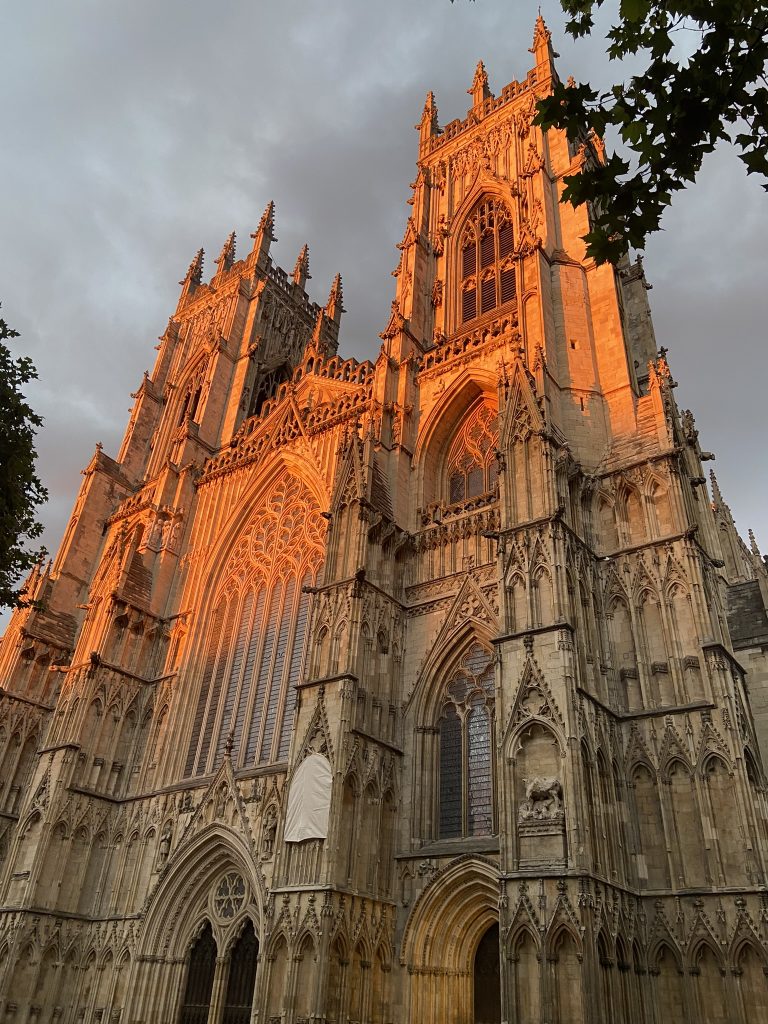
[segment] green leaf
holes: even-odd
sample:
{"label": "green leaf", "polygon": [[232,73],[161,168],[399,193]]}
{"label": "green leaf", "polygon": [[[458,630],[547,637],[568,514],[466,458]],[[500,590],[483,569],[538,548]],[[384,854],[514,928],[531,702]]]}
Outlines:
{"label": "green leaf", "polygon": [[649,0],[621,0],[620,9],[621,16],[630,22],[640,22],[647,16],[650,6]]}

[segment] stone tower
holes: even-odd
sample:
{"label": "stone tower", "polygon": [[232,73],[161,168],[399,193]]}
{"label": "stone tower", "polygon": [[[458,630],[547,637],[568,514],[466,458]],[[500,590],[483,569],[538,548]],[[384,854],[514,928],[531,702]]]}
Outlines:
{"label": "stone tower", "polygon": [[766,782],[758,741],[766,705],[766,571],[757,551],[744,546],[716,486],[710,501],[693,417],[676,406],[670,368],[653,335],[642,263],[596,267],[584,254],[589,214],[557,203],[563,176],[603,154],[599,139],[585,138],[579,148],[532,125],[535,103],[556,77],[549,32],[537,19],[529,74],[493,94],[482,62],[474,73],[467,116],[441,127],[431,92],[418,125],[419,151],[391,313],[373,362],[336,354],[344,298],[338,276],[323,307],[309,300],[307,246],[289,275],[273,263],[274,208],[269,204],[242,260],[230,234],[205,284],[201,250],[190,265],[151,372],[141,383],[117,459],[96,446],[56,560],[32,573],[26,590],[35,603],[15,614],[0,648],[0,1013],[3,1021],[136,1024],[561,1024],[749,1021],[768,1014]]}

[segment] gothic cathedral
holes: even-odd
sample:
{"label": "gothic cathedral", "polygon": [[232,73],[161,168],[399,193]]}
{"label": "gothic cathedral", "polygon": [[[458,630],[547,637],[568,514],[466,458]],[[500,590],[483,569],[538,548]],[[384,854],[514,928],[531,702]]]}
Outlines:
{"label": "gothic cathedral", "polygon": [[308,249],[288,274],[270,258],[275,209],[269,204],[242,260],[230,235],[206,284],[201,250],[190,265],[151,372],[141,381],[119,455],[95,448],[57,557],[26,582],[31,605],[14,613],[0,651],[0,1020],[17,1024],[717,1024],[768,1020],[768,786],[760,748],[768,755],[768,575],[755,546],[741,541],[714,479],[710,495],[693,416],[677,409],[670,367],[653,334],[642,262],[596,267],[583,253],[590,211],[558,204],[563,176],[604,153],[597,137],[578,145],[533,126],[534,105],[556,76],[549,30],[537,19],[529,74],[492,95],[482,63],[476,67],[468,116],[442,127],[430,92],[418,128],[418,160],[389,319],[373,361],[346,360],[337,351],[344,296],[338,276],[323,307],[307,297]]}

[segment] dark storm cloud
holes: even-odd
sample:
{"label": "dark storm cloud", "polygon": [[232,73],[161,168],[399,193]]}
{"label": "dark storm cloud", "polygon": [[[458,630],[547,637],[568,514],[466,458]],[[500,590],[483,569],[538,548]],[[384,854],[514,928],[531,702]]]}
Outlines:
{"label": "dark storm cloud", "polygon": [[[415,172],[417,122],[427,89],[435,89],[442,123],[465,115],[474,65],[483,58],[494,90],[526,74],[536,5],[508,0],[421,0],[200,3],[187,0],[12,5],[6,8],[0,90],[3,157],[0,167],[0,298],[6,320],[22,332],[20,347],[34,358],[42,378],[29,395],[47,422],[39,438],[40,470],[50,489],[45,543],[56,549],[80,476],[98,439],[115,455],[141,371],[153,364],[153,347],[177,301],[177,284],[197,247],[205,245],[208,273],[226,235],[235,227],[241,255],[268,199],[277,202],[275,259],[290,272],[302,242],[310,242],[311,295],[322,303],[337,269],[343,274],[346,306],[341,348],[360,357],[375,355],[394,289],[390,274],[409,209],[405,204]],[[733,157],[724,152],[709,160],[702,182],[682,195],[649,248],[646,263],[659,343],[668,345],[681,401],[696,411],[703,445],[718,452],[717,475],[742,530],[752,524],[768,547],[768,484],[763,450],[766,290],[762,277],[768,201]],[[575,44],[564,37],[559,4],[541,5],[560,52],[560,71],[604,85],[611,75],[599,37]]]}

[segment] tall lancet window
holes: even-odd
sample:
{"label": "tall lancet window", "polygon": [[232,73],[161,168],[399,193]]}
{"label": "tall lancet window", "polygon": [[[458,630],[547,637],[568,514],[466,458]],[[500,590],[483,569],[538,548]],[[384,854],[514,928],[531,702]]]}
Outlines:
{"label": "tall lancet window", "polygon": [[304,590],[315,583],[322,560],[325,526],[316,501],[301,481],[287,474],[274,483],[238,539],[228,561],[218,599],[214,602],[201,664],[201,684],[185,767],[186,776],[209,774],[220,764],[231,736],[233,763],[239,767],[251,767],[287,759],[298,684],[306,641],[309,596]]}
{"label": "tall lancet window", "polygon": [[451,504],[464,501],[495,490],[498,474],[497,448],[498,444],[498,416],[496,410],[483,402],[474,408],[463,422],[450,447],[447,460],[448,500]]}
{"label": "tall lancet window", "polygon": [[461,322],[465,323],[512,302],[516,297],[516,282],[514,262],[514,234],[511,217],[507,208],[500,200],[487,199],[478,204],[465,226],[461,237],[460,250],[461,307],[460,314]]}
{"label": "tall lancet window", "polygon": [[479,644],[474,644],[448,682],[444,691],[439,726],[439,837],[444,838],[490,835],[495,832],[494,712],[494,671],[491,653]]}

